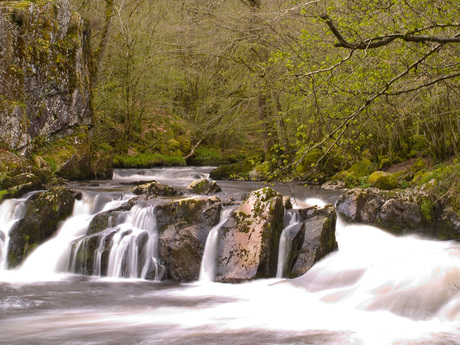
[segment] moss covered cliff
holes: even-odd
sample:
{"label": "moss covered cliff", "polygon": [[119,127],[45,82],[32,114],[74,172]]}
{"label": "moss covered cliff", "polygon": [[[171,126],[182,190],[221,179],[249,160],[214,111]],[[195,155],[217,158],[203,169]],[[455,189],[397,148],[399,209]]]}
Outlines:
{"label": "moss covered cliff", "polygon": [[0,128],[0,145],[6,148],[24,153],[31,148],[32,141],[38,137],[49,139],[61,138],[73,134],[76,128],[92,125],[91,91],[90,86],[89,31],[80,16],[71,9],[68,0],[41,0],[39,1],[4,1],[0,3]]}

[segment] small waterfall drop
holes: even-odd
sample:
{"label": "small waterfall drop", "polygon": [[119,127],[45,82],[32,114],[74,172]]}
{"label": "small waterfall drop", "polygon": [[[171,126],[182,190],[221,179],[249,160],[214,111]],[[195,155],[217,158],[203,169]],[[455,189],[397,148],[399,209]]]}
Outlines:
{"label": "small waterfall drop", "polygon": [[300,225],[300,219],[298,211],[294,210],[289,211],[291,212],[286,212],[284,220],[284,228],[281,234],[279,247],[278,258],[278,263],[276,277],[280,279],[283,278],[286,262],[288,258],[289,252],[294,234],[292,232],[296,231]]}
{"label": "small waterfall drop", "polygon": [[5,270],[8,268],[7,258],[8,254],[9,236],[10,232],[15,226],[24,216],[26,211],[25,204],[28,198],[14,199],[8,199],[4,201],[0,204],[0,271]]}
{"label": "small waterfall drop", "polygon": [[218,241],[219,235],[219,231],[222,226],[229,218],[234,208],[229,207],[222,209],[220,217],[220,222],[215,226],[211,229],[206,240],[205,247],[201,264],[199,279],[199,281],[204,282],[210,282],[214,281],[216,265],[217,249],[219,245]]}
{"label": "small waterfall drop", "polygon": [[158,252],[158,232],[154,205],[135,205],[131,210],[118,212],[108,217],[108,227],[100,232],[81,237],[74,241],[71,268],[71,272],[100,276],[105,276],[113,278],[121,278],[161,280],[165,268],[160,263]]}
{"label": "small waterfall drop", "polygon": [[85,235],[92,218],[99,212],[112,209],[120,206],[128,200],[132,195],[117,193],[102,193],[96,194],[84,193],[81,200],[75,200],[73,211],[71,216],[64,221],[55,235],[49,240],[38,247],[30,254],[19,268],[18,271],[22,276],[39,281],[48,279],[60,273],[67,273],[69,269],[72,247],[73,242],[78,238]]}
{"label": "small waterfall drop", "polygon": [[158,255],[158,232],[154,206],[144,206],[136,205],[128,214],[126,220],[114,229],[115,233],[112,240],[112,244],[110,250],[107,277],[119,278],[123,277],[130,278],[139,278],[144,279],[149,276],[155,280],[160,280],[164,272],[164,268],[160,263]]}

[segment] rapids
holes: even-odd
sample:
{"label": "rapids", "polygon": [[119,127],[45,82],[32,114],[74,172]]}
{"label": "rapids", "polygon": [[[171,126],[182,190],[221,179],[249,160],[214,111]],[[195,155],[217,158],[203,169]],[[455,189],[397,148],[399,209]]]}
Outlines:
{"label": "rapids", "polygon": [[[414,236],[396,237],[370,226],[345,224],[339,218],[336,231],[339,250],[315,264],[311,270],[301,277],[290,280],[279,278],[234,285],[213,283],[213,246],[217,245],[214,235],[219,231],[219,225],[212,229],[207,242],[199,281],[187,284],[147,280],[133,268],[125,279],[120,273],[114,251],[112,277],[84,276],[74,273],[72,246],[85,237],[89,221],[100,212],[118,207],[133,196],[119,183],[126,180],[157,179],[166,184],[184,186],[198,176],[207,176],[206,169],[195,170],[189,168],[140,171],[115,171],[113,182],[101,182],[101,193],[88,185],[83,198],[75,204],[73,215],[60,227],[58,234],[31,254],[18,270],[0,269],[0,344],[18,345],[27,344],[114,344],[367,344],[371,345],[388,344],[460,344],[460,243],[428,240]],[[151,239],[147,258],[133,258],[141,268],[148,260],[155,263],[155,220],[148,206],[131,209],[121,224],[111,224],[118,231],[128,228],[132,235],[148,232]],[[9,231],[22,216],[24,199],[4,201],[0,206],[0,258],[4,257]],[[335,196],[302,190],[296,197],[298,208],[308,204],[333,201]],[[222,195],[243,194],[258,184],[227,182],[221,184]],[[285,232],[298,221],[294,211],[285,219]],[[117,247],[129,251],[131,241],[129,237]],[[225,209],[222,219],[228,216]]]}

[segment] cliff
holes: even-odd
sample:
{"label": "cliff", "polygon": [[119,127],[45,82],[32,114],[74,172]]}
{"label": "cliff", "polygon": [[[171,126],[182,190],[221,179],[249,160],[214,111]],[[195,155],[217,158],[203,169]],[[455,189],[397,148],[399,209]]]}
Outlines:
{"label": "cliff", "polygon": [[90,67],[89,30],[79,15],[71,10],[68,0],[38,0],[36,1],[4,1],[0,3],[0,129],[0,147],[26,154],[30,149],[34,139],[48,140],[61,139],[91,126],[92,120],[90,77]]}

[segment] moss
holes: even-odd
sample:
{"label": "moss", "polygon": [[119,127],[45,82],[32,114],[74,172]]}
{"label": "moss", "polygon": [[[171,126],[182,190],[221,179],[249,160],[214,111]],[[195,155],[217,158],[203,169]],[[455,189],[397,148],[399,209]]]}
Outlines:
{"label": "moss", "polygon": [[372,173],[376,170],[374,164],[368,159],[364,159],[360,161],[351,166],[348,170],[348,173],[353,174],[354,177],[358,178],[370,175]]}
{"label": "moss", "polygon": [[410,167],[410,170],[415,173],[416,173],[423,170],[427,168],[426,164],[423,159],[419,158],[418,158],[414,164]]}
{"label": "moss", "polygon": [[253,156],[255,157],[248,158],[240,162],[232,164],[226,165],[221,166],[211,171],[210,176],[211,179],[221,180],[224,179],[233,179],[237,178],[248,179],[249,177],[249,172],[256,166],[261,163],[261,158],[258,156]]}
{"label": "moss", "polygon": [[377,171],[373,173],[372,173],[367,180],[368,183],[373,186],[377,188],[386,190],[390,190],[394,189],[398,187],[398,181],[394,175],[381,171]]}
{"label": "moss", "polygon": [[182,157],[178,156],[167,156],[160,154],[138,154],[134,156],[122,155],[115,155],[113,161],[114,167],[127,168],[149,168],[157,166],[182,166],[187,165],[185,161]]}
{"label": "moss", "polygon": [[425,220],[430,221],[432,220],[434,211],[434,206],[433,202],[429,199],[428,198],[424,198],[420,201],[419,205],[420,204],[422,215],[423,216]]}

